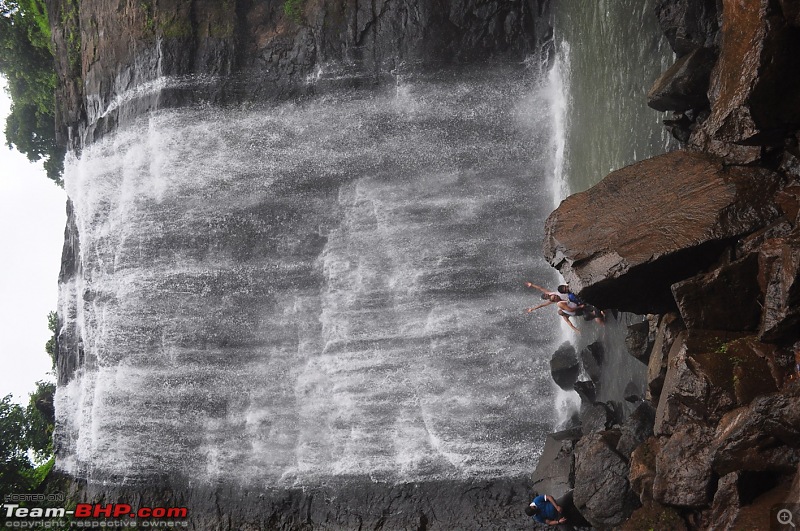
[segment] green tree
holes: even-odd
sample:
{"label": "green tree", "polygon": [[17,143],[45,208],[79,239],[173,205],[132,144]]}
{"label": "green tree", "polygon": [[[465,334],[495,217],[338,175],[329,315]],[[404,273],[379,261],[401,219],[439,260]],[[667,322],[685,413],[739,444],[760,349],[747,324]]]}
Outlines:
{"label": "green tree", "polygon": [[6,122],[5,133],[7,145],[15,148],[26,155],[31,162],[45,158],[45,168],[49,177],[61,185],[64,150],[57,144],[55,136],[55,98],[56,78],[47,11],[43,0],[0,0],[0,70],[8,81],[8,92],[12,101],[11,112]]}
{"label": "green tree", "polygon": [[8,493],[15,492],[29,492],[37,489],[53,465],[52,435],[54,424],[54,411],[53,404],[55,384],[39,381],[35,392],[30,395],[29,405],[25,408],[11,401],[11,394],[0,399],[0,429],[4,435],[0,438],[0,491]]}
{"label": "green tree", "polygon": [[58,317],[57,312],[52,311],[47,315],[48,323],[48,329],[52,332],[52,336],[48,340],[45,345],[45,350],[51,358],[52,368],[55,369],[56,357],[56,353],[57,345],[56,341],[58,322]]}
{"label": "green tree", "polygon": [[25,409],[11,401],[11,395],[6,395],[0,402],[0,429],[4,435],[0,438],[0,489],[6,492],[24,492],[30,489],[30,481],[29,477],[33,470],[33,466],[28,458],[27,451]]}

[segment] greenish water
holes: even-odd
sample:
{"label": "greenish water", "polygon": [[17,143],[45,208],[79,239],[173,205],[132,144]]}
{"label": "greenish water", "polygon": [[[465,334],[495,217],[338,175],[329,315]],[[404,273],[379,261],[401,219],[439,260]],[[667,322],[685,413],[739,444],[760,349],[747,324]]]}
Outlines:
{"label": "greenish water", "polygon": [[646,94],[653,82],[673,61],[673,54],[659,28],[651,1],[631,0],[562,0],[554,6],[557,59],[554,75],[559,76],[565,99],[563,122],[564,135],[563,158],[559,176],[562,200],[565,195],[584,190],[595,184],[611,171],[668,150],[673,145],[661,122],[665,115],[646,107]]}
{"label": "greenish water", "polygon": [[[553,199],[555,208],[566,196],[588,189],[614,170],[675,148],[677,144],[666,131],[662,123],[666,114],[647,108],[647,92],[659,75],[673,63],[674,56],[658,25],[652,1],[630,0],[563,0],[554,5],[554,25],[556,44],[556,62],[550,73],[557,147],[554,159]],[[628,354],[625,342],[628,325],[641,320],[641,316],[621,313],[615,318],[610,318],[603,330],[590,329],[577,338],[566,329],[564,339],[573,341],[578,349],[598,339],[602,340],[606,354],[598,399],[620,401],[627,383],[633,382],[644,392],[646,367]],[[561,396],[562,419],[570,414],[569,400]],[[572,407],[577,408],[577,399],[572,395]]]}

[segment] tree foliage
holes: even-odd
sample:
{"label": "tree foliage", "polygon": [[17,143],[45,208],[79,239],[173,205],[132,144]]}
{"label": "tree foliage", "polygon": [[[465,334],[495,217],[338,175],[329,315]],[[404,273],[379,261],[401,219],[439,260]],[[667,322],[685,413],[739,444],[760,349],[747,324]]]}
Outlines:
{"label": "tree foliage", "polygon": [[0,490],[7,493],[18,492],[28,492],[36,489],[52,465],[52,435],[54,423],[53,404],[55,385],[48,382],[37,382],[37,390],[31,394],[29,403],[26,408],[12,402],[10,394],[0,399],[0,429],[4,435],[0,439]]}
{"label": "tree foliage", "polygon": [[51,359],[53,369],[55,368],[56,360],[56,354],[57,344],[56,340],[58,324],[58,316],[56,311],[50,311],[47,317],[48,321],[48,329],[52,332],[52,336],[48,340],[45,345],[45,350]]}
{"label": "tree foliage", "polygon": [[7,145],[15,148],[26,155],[30,161],[37,161],[43,158],[48,177],[60,183],[63,166],[64,149],[58,146],[55,136],[55,98],[56,78],[47,10],[43,0],[0,0],[0,70],[8,80],[8,91],[12,101],[11,112],[6,122],[5,132]]}

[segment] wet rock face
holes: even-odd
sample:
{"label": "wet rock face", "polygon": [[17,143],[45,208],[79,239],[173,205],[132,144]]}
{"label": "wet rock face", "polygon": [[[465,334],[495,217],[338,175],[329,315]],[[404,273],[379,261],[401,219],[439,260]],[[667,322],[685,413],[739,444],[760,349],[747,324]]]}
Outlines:
{"label": "wet rock face", "polygon": [[[709,140],[727,143],[755,143],[779,139],[800,122],[800,56],[796,52],[800,43],[800,34],[776,3],[765,0],[743,3],[736,0],[723,0],[722,5],[722,19],[720,55],[712,75],[708,94],[712,112],[693,142],[697,145],[712,149]],[[794,16],[789,10],[790,19]]]}
{"label": "wet rock face", "polygon": [[742,330],[757,330],[761,315],[762,297],[757,278],[758,268],[758,256],[753,253],[743,259],[715,270],[711,273],[699,275],[672,285],[672,291],[683,321],[688,328],[737,331]]}
{"label": "wet rock face", "polygon": [[200,98],[218,102],[279,99],[313,90],[314,85],[327,79],[375,80],[401,64],[436,64],[473,61],[501,55],[518,60],[530,52],[548,50],[542,45],[551,38],[547,14],[549,1],[493,0],[449,0],[442,2],[356,0],[352,1],[303,0],[294,12],[286,13],[284,0],[219,2],[203,0],[170,0],[138,3],[121,0],[85,0],[74,15],[69,0],[47,0],[48,10],[52,15],[60,86],[58,128],[64,142],[86,126],[90,140],[113,128],[123,116],[105,112],[116,97],[128,90],[174,75],[181,85],[144,93],[126,112],[136,114],[155,107],[174,106]]}
{"label": "wet rock face", "polygon": [[574,501],[576,507],[585,518],[594,526],[600,528],[607,528],[618,525],[626,519],[638,505],[638,499],[631,489],[628,481],[629,465],[615,450],[619,437],[619,431],[610,430],[606,432],[594,433],[583,437],[578,443],[575,450],[575,478]]}
{"label": "wet rock face", "polygon": [[637,313],[665,313],[675,308],[670,285],[702,272],[716,260],[724,247],[734,240],[768,225],[781,214],[771,200],[781,184],[781,178],[771,170],[749,167],[723,167],[720,159],[700,153],[676,151],[637,163],[612,173],[591,189],[566,198],[546,221],[544,249],[546,259],[564,276],[570,287],[584,299],[601,308],[616,308]]}
{"label": "wet rock face", "polygon": [[713,467],[718,474],[723,475],[739,470],[754,471],[772,470],[786,472],[791,472],[797,465],[800,446],[800,385],[796,382],[782,392],[758,397],[748,406],[730,412],[720,422],[712,445]]}
{"label": "wet rock face", "polygon": [[677,60],[675,64],[663,73],[648,92],[648,106],[659,111],[685,111],[691,109],[702,109],[708,107],[707,91],[709,83],[709,78],[715,59],[714,51],[707,49],[698,49]]}
{"label": "wet rock face", "polygon": [[764,295],[764,308],[759,329],[759,337],[766,341],[780,341],[786,337],[792,337],[800,327],[800,235],[795,233],[793,237],[771,239],[762,246],[759,252],[759,273],[758,280]]}
{"label": "wet rock face", "polygon": [[717,0],[658,0],[655,5],[655,13],[664,34],[676,54],[681,57],[698,48],[710,48],[715,46],[719,27],[718,23]]}
{"label": "wet rock face", "polygon": [[712,485],[713,475],[710,464],[712,456],[709,444],[714,433],[702,424],[682,423],[662,447],[656,458],[656,471],[653,487],[653,498],[660,503],[683,507],[701,507],[709,504],[713,496]]}

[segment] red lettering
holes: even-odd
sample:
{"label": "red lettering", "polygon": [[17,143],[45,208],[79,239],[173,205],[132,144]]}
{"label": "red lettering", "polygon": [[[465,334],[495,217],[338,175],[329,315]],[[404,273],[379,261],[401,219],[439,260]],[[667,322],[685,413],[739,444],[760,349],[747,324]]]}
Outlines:
{"label": "red lettering", "polygon": [[117,518],[120,516],[130,514],[132,509],[130,505],[124,504],[117,504],[114,508],[113,517]]}
{"label": "red lettering", "polygon": [[79,518],[85,518],[91,516],[92,505],[88,504],[77,504],[74,514],[74,517]]}
{"label": "red lettering", "polygon": [[152,515],[154,518],[162,518],[164,517],[166,513],[166,509],[161,507],[158,507],[154,509],[153,508]]}
{"label": "red lettering", "polygon": [[115,507],[111,504],[103,506],[98,504],[94,506],[93,516],[96,518],[102,516],[109,517],[112,515],[113,507]]}
{"label": "red lettering", "polygon": [[151,511],[150,509],[145,507],[138,510],[138,516],[141,518],[147,518],[151,516]]}
{"label": "red lettering", "polygon": [[188,513],[187,508],[169,508],[166,515],[169,518],[186,518]]}

